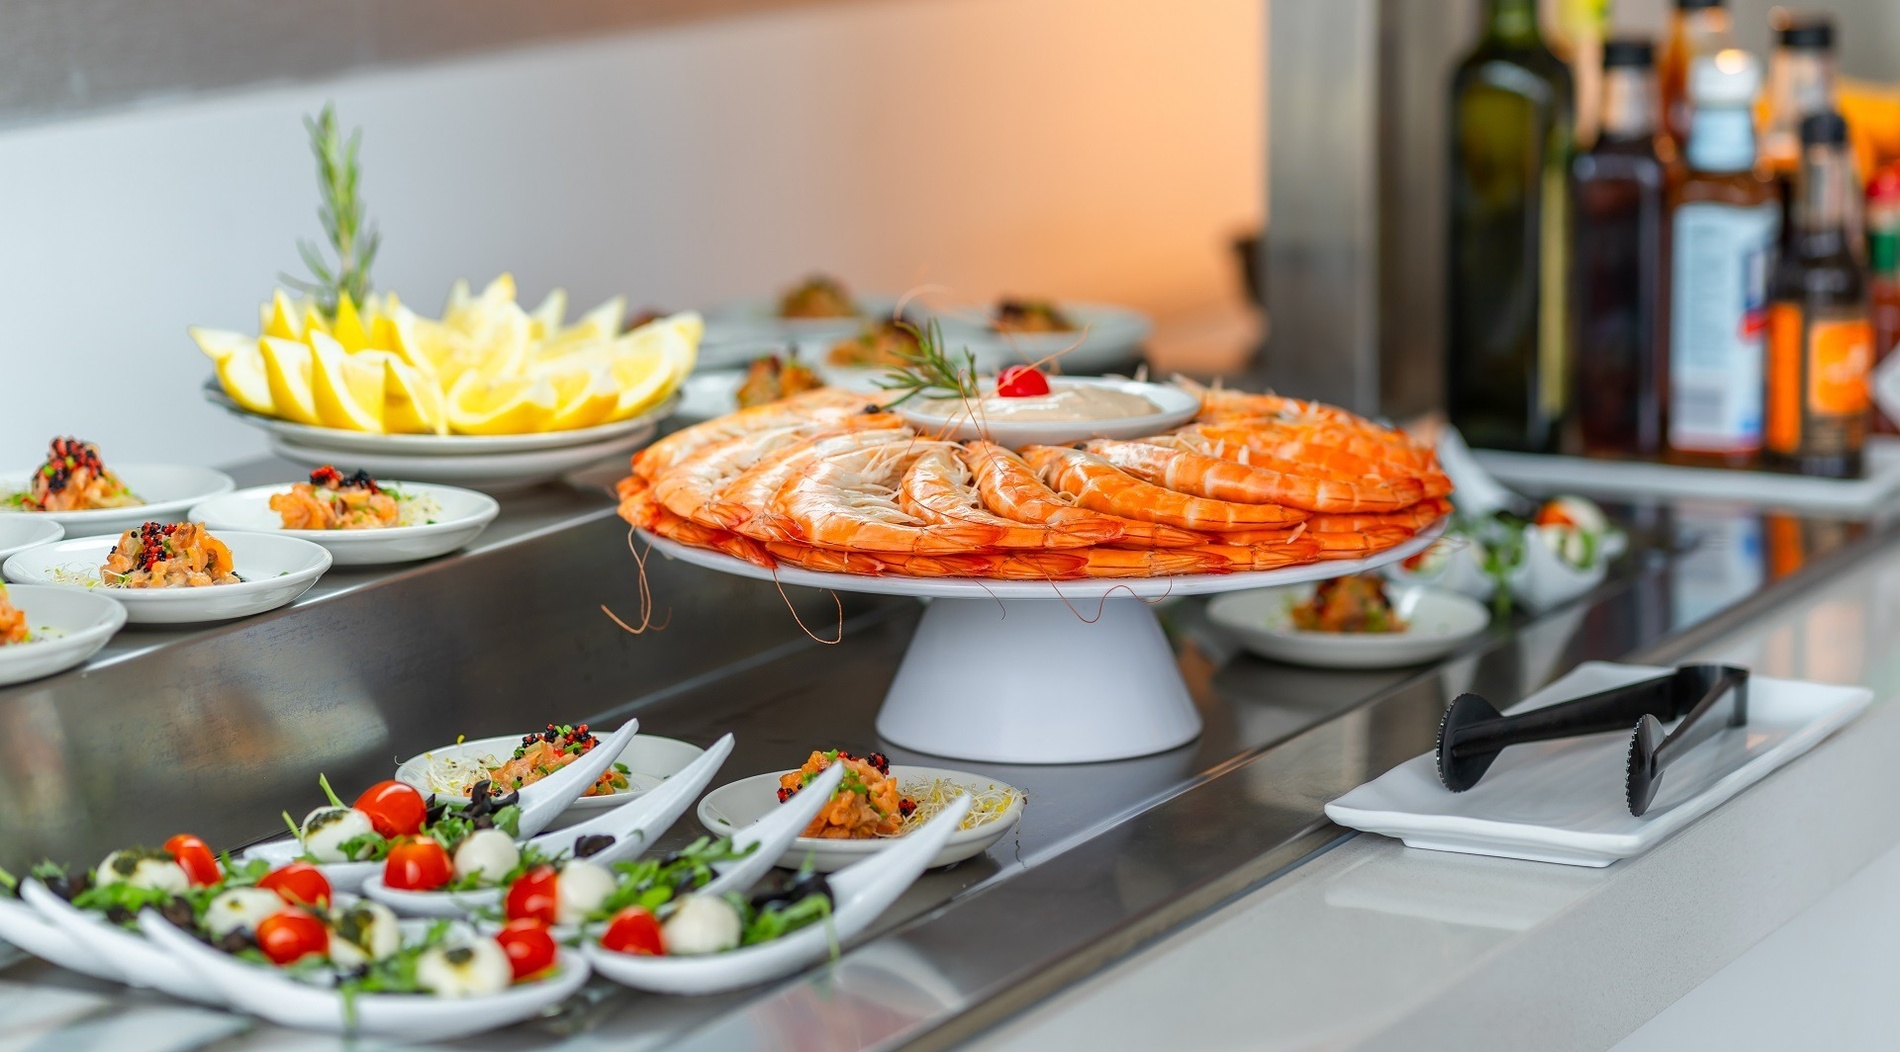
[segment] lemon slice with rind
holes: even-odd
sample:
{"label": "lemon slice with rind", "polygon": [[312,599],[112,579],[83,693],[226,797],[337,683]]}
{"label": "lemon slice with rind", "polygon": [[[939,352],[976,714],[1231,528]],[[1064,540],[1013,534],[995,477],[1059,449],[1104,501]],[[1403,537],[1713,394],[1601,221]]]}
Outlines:
{"label": "lemon slice with rind", "polygon": [[453,432],[474,435],[505,435],[546,431],[559,410],[559,398],[552,384],[545,379],[513,378],[489,381],[472,371],[462,376],[448,392],[447,413],[449,426]]}
{"label": "lemon slice with rind", "polygon": [[621,390],[608,367],[603,366],[556,375],[549,379],[560,399],[560,408],[549,426],[549,430],[569,430],[595,426],[605,422],[618,405]]}
{"label": "lemon slice with rind", "polygon": [[312,385],[314,354],[309,345],[299,341],[275,337],[263,337],[260,342],[267,387],[274,407],[274,415],[293,422],[318,426],[322,423],[317,413]]}
{"label": "lemon slice with rind", "polygon": [[418,369],[392,355],[384,362],[385,374],[384,427],[390,433],[448,434],[448,427],[443,395],[435,381]]}
{"label": "lemon slice with rind", "polygon": [[326,426],[346,430],[380,433],[384,431],[385,377],[384,362],[391,357],[385,352],[365,350],[354,354],[347,353],[340,341],[319,332],[313,335],[313,399],[318,419]]}
{"label": "lemon slice with rind", "polygon": [[244,410],[264,416],[277,415],[265,368],[264,359],[256,337],[246,337],[243,345],[232,348],[216,361],[216,373],[222,388],[228,396]]}

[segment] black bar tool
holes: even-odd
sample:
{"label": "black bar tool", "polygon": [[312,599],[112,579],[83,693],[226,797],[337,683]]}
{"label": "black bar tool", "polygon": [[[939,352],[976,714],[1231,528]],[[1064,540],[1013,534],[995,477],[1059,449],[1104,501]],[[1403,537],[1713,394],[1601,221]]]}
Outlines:
{"label": "black bar tool", "polygon": [[[1625,797],[1632,815],[1643,816],[1653,800],[1664,771],[1686,752],[1726,728],[1746,725],[1748,669],[1733,666],[1698,664],[1680,666],[1669,674],[1507,717],[1478,694],[1458,695],[1447,709],[1439,731],[1436,756],[1439,779],[1453,793],[1473,788],[1503,749],[1509,746],[1634,728],[1629,747]],[[1681,723],[1665,737],[1662,724],[1681,718]]]}

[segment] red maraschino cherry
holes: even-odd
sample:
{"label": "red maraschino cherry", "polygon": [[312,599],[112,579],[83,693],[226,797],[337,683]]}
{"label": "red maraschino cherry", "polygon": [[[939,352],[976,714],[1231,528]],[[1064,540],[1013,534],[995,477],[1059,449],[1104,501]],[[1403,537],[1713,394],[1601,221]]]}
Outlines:
{"label": "red maraschino cherry", "polygon": [[996,394],[1001,397],[1012,398],[1041,396],[1050,394],[1050,386],[1045,376],[1029,365],[1012,365],[1005,368],[999,373],[996,386]]}

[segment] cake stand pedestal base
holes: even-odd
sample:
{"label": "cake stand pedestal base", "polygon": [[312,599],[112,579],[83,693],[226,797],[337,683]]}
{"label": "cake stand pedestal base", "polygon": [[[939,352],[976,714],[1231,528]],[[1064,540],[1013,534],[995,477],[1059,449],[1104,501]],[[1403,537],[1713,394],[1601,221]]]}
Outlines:
{"label": "cake stand pedestal base", "polygon": [[[1195,739],[1203,727],[1158,620],[1148,604],[1133,598],[1063,601],[941,597],[931,600],[875,723],[881,738],[906,749],[943,757],[1004,764],[1082,763],[1125,759],[1171,750]],[[1099,601],[1102,614],[1090,623],[1081,618],[1094,615]]]}

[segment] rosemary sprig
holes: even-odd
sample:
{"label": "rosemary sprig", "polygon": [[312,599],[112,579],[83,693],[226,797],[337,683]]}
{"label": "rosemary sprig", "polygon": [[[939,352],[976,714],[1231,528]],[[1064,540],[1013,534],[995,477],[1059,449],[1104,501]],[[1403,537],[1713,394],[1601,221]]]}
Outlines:
{"label": "rosemary sprig", "polygon": [[340,131],[332,105],[327,104],[317,118],[304,118],[315,158],[322,202],[318,214],[337,260],[334,269],[324,259],[317,244],[299,238],[298,251],[313,280],[306,280],[284,275],[285,282],[315,297],[324,314],[333,318],[341,297],[348,296],[353,304],[362,306],[371,288],[369,272],[380,242],[380,233],[366,221],[363,203],[358,198],[360,129],[354,130],[346,140]]}
{"label": "rosemary sprig", "polygon": [[893,407],[919,395],[973,399],[978,397],[977,369],[974,356],[966,347],[961,353],[961,362],[944,349],[940,324],[933,319],[922,332],[907,321],[897,321],[897,325],[909,331],[917,340],[916,351],[894,351],[908,364],[892,368],[875,382],[883,390],[904,392],[901,396],[888,403],[886,408]]}

